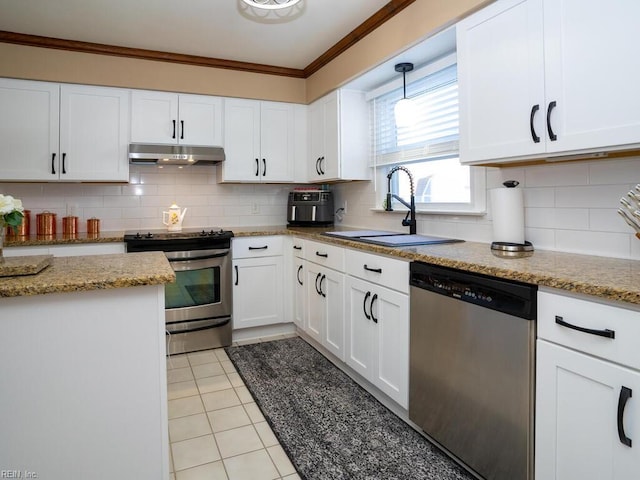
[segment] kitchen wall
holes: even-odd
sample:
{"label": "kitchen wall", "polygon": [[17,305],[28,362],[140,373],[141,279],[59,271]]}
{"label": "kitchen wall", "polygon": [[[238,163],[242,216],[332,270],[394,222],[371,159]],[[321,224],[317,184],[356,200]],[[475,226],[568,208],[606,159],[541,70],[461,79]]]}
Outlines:
{"label": "kitchen wall", "polygon": [[243,226],[282,225],[286,223],[287,194],[293,185],[232,185],[216,183],[216,166],[193,166],[187,171],[177,171],[177,167],[132,166],[130,170],[130,184],[33,183],[29,184],[0,183],[0,193],[13,195],[23,201],[24,207],[31,210],[32,233],[35,233],[35,214],[47,210],[58,214],[58,228],[61,229],[61,217],[68,215],[80,216],[79,231],[86,231],[86,219],[96,217],[101,219],[101,231],[162,228],[162,213],[175,201],[181,208],[188,207],[183,227],[208,227],[221,226],[225,228]]}
{"label": "kitchen wall", "polygon": [[[47,210],[57,213],[59,218],[71,214],[79,216],[81,231],[86,231],[86,219],[94,216],[100,218],[102,231],[161,228],[162,211],[175,201],[179,206],[188,208],[184,227],[204,227],[221,226],[229,228],[244,226],[282,225],[286,223],[287,194],[295,185],[216,184],[216,166],[191,167],[189,171],[176,171],[177,167],[159,169],[155,167],[132,166],[129,185],[60,183],[0,184],[0,192],[20,198],[32,212],[32,229],[35,229],[35,214]],[[539,250],[553,250],[611,257],[640,259],[640,242],[616,212],[620,198],[640,181],[640,157],[624,159],[552,163],[536,166],[487,169],[487,190],[500,187],[504,180],[516,179],[524,190],[526,237]],[[401,231],[407,230],[400,225],[406,211],[387,213],[379,210],[386,186],[369,182],[348,182],[332,186],[336,208],[347,202],[347,213],[340,225]],[[452,237],[487,243],[492,241],[491,205],[487,191],[487,214],[483,216],[443,215],[418,215],[418,233]]]}
{"label": "kitchen wall", "polygon": [[[520,182],[519,188],[524,188],[526,239],[532,242],[537,250],[553,250],[611,257],[640,259],[640,240],[636,238],[631,229],[616,212],[621,197],[640,181],[640,156],[634,158],[547,164],[527,167],[487,168],[487,190],[500,187],[504,180],[516,179]],[[377,189],[372,181],[338,185],[333,189],[336,193],[336,209],[347,202],[347,211],[342,224],[357,227],[389,229],[399,231],[407,230],[400,225],[406,211],[399,211],[393,214],[371,210],[376,206],[380,208],[383,195],[386,191],[386,185],[378,184]],[[487,191],[487,216],[439,215],[418,215],[418,233],[460,238],[466,240],[490,243],[492,239],[491,206]]]}
{"label": "kitchen wall", "polygon": [[335,88],[343,85],[357,76],[450,25],[462,17],[495,0],[416,0],[416,1],[326,65],[308,79],[304,79],[212,68],[92,54],[0,43],[0,77],[4,77],[169,91],[302,103],[309,103]]}

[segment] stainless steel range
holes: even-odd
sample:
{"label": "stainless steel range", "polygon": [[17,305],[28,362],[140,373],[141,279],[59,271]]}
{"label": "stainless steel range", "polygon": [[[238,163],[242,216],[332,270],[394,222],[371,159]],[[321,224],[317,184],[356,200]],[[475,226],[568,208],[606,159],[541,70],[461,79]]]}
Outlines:
{"label": "stainless steel range", "polygon": [[128,252],[155,251],[163,251],[176,274],[176,282],[165,285],[165,317],[167,337],[167,354],[177,354],[231,345],[232,309],[231,258],[230,251],[233,232],[215,228],[198,229],[184,229],[180,232],[167,232],[167,230],[147,230],[125,232],[124,239]]}

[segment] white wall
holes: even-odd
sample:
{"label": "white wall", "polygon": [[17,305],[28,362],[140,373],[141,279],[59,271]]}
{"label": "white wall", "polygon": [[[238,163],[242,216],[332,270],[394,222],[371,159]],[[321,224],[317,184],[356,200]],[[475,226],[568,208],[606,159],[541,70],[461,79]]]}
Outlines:
{"label": "white wall", "polygon": [[[635,237],[632,230],[616,212],[621,197],[640,181],[640,157],[626,159],[582,161],[558,164],[550,163],[537,166],[487,169],[487,190],[500,187],[504,180],[516,179],[520,182],[520,188],[524,188],[526,239],[532,242],[535,248],[613,257],[640,259],[640,240]],[[376,189],[373,183],[361,182],[349,184],[342,184],[335,187],[337,209],[347,201],[347,211],[342,224],[356,227],[377,228],[405,231],[401,224],[405,210],[393,214],[371,211],[374,206],[381,208],[381,199],[386,190],[386,185],[379,184]],[[418,215],[418,233],[460,238],[465,240],[490,243],[492,239],[491,210],[490,199],[487,193],[487,216]]]}
{"label": "white wall", "polygon": [[46,210],[58,213],[58,230],[61,231],[61,217],[68,215],[79,215],[79,231],[86,231],[86,219],[96,217],[101,219],[101,231],[162,228],[162,212],[175,202],[181,207],[188,207],[183,227],[229,227],[285,224],[287,196],[293,185],[229,185],[216,183],[216,166],[194,166],[178,171],[176,167],[131,166],[129,185],[64,183],[36,183],[30,184],[0,183],[0,193],[12,195],[22,200],[25,208],[31,210],[31,231],[35,234],[36,214]]}

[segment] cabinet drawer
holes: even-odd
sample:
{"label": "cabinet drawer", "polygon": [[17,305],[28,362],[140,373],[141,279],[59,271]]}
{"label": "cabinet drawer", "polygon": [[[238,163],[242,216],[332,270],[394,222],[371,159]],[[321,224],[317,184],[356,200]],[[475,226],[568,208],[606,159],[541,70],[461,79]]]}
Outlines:
{"label": "cabinet drawer", "polygon": [[345,248],[319,242],[305,240],[303,248],[304,254],[304,258],[309,261],[343,272],[344,272],[344,258],[345,254],[344,249]]}
{"label": "cabinet drawer", "polygon": [[293,253],[294,256],[300,258],[304,258],[305,246],[305,242],[300,238],[296,237],[292,237],[291,245],[291,249]]}
{"label": "cabinet drawer", "polygon": [[349,250],[345,256],[346,264],[346,273],[350,275],[405,293],[409,292],[409,262],[354,250]]}
{"label": "cabinet drawer", "polygon": [[232,243],[232,254],[234,259],[243,258],[249,258],[273,256],[283,255],[283,238],[280,236],[256,236],[254,237],[233,238]]}
{"label": "cabinet drawer", "polygon": [[[611,361],[640,370],[640,351],[637,347],[638,338],[640,338],[640,312],[615,306],[606,305],[547,292],[538,292],[538,337],[562,345]],[[565,325],[557,323],[565,321]]]}

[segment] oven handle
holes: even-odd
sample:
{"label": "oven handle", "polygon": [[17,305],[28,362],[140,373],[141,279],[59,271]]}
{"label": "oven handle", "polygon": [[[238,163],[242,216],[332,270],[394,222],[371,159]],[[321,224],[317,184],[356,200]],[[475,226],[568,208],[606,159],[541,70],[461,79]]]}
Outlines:
{"label": "oven handle", "polygon": [[[191,333],[211,329],[221,327],[228,324],[232,318],[228,317],[225,321],[221,323],[209,324],[204,326],[179,330],[175,330],[167,329],[165,334],[173,335],[185,333]],[[195,322],[201,322],[196,320]],[[185,323],[183,322],[177,322],[180,323]]]}
{"label": "oven handle", "polygon": [[[164,252],[170,262],[182,262],[208,259],[225,257],[230,254],[230,250],[226,249],[221,251],[218,253],[209,253],[204,255],[193,256],[183,257],[173,257],[171,254],[175,252]],[[210,250],[206,251],[210,252]]]}

